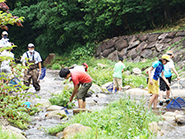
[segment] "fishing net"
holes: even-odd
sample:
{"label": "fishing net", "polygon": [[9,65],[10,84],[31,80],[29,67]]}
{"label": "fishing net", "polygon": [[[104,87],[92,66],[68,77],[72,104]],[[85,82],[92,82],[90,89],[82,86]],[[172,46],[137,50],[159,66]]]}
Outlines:
{"label": "fishing net", "polygon": [[165,107],[168,109],[181,109],[183,107],[174,99]]}

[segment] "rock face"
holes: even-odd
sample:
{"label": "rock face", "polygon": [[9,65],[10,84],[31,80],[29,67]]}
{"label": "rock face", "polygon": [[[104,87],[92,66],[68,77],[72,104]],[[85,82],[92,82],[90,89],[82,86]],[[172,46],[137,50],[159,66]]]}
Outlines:
{"label": "rock face", "polygon": [[116,61],[118,58],[118,56],[128,60],[131,62],[139,62],[143,60],[145,58],[151,58],[161,56],[165,51],[166,50],[170,48],[170,50],[174,51],[174,57],[177,58],[173,61],[175,62],[180,61],[184,61],[185,59],[185,55],[181,52],[178,51],[177,47],[181,46],[181,48],[185,48],[185,41],[184,39],[185,35],[185,31],[178,31],[180,32],[175,32],[157,33],[153,33],[138,35],[126,36],[122,36],[111,38],[112,39],[102,41],[96,50],[95,57],[100,58],[107,58],[111,60]]}

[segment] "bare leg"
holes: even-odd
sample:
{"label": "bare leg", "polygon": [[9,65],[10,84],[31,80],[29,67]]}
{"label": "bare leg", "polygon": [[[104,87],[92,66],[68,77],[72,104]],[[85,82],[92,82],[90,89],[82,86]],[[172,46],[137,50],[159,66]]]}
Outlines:
{"label": "bare leg", "polygon": [[81,99],[78,99],[78,104],[79,108],[85,108],[86,104],[86,102]]}
{"label": "bare leg", "polygon": [[153,93],[149,101],[149,105],[148,107],[149,109],[152,105],[154,101],[155,97],[155,95]]}
{"label": "bare leg", "polygon": [[112,93],[115,93],[115,88],[117,87],[113,87]]}
{"label": "bare leg", "polygon": [[166,99],[169,99],[170,94],[170,90],[167,90],[166,93]]}
{"label": "bare leg", "polygon": [[155,95],[154,104],[154,110],[157,106],[158,98],[158,94],[153,94]]}
{"label": "bare leg", "polygon": [[160,101],[163,101],[163,91],[159,91],[160,99]]}

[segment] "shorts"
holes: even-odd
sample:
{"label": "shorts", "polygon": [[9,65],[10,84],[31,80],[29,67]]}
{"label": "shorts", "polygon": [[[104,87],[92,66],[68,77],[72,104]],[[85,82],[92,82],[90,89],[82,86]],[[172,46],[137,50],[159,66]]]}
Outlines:
{"label": "shorts", "polygon": [[[164,80],[160,77],[160,91],[163,91],[170,90],[169,86],[168,86]],[[166,77],[166,78],[170,84],[171,82],[171,80],[172,76],[170,77]]]}
{"label": "shorts", "polygon": [[122,86],[122,78],[113,77],[113,87],[117,87],[117,85],[120,89]]}
{"label": "shorts", "polygon": [[150,84],[150,80],[149,78],[148,87],[148,93],[153,94],[159,94],[159,88],[158,79],[157,81],[153,79],[152,78],[153,82],[153,85]]}
{"label": "shorts", "polygon": [[84,102],[86,97],[87,92],[91,86],[92,84],[92,82],[89,83],[86,83],[82,84],[80,89],[77,94],[76,98],[78,99],[82,99]]}

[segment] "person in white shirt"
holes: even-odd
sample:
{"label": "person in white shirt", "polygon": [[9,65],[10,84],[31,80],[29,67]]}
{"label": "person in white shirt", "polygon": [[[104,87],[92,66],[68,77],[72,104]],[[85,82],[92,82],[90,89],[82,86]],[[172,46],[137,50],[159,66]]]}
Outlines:
{"label": "person in white shirt", "polygon": [[[170,62],[168,62],[168,63],[164,65],[164,75],[170,84],[171,82],[172,74],[171,70],[174,70],[172,71],[176,74],[178,82],[180,79],[180,78],[175,68],[173,60],[172,61],[173,56],[173,52],[171,51],[167,51],[166,54],[170,56]],[[166,92],[166,103],[168,104],[170,101],[169,97],[170,95],[170,88],[164,81],[160,76],[160,100],[159,105],[161,105],[162,107],[163,103],[163,92],[167,91]]]}
{"label": "person in white shirt", "polygon": [[1,37],[2,35],[2,39],[0,41],[0,48],[6,47],[10,47],[11,45],[10,41],[9,43],[8,32],[7,31],[3,31]]}
{"label": "person in white shirt", "polygon": [[[31,78],[33,82],[33,85],[36,91],[40,91],[40,87],[38,79],[39,75],[41,75],[41,64],[42,60],[40,54],[36,51],[34,50],[34,46],[35,47],[33,43],[29,43],[28,46],[28,51],[24,53],[21,59],[21,61],[24,67],[25,65],[30,67],[29,68],[25,70],[24,79],[24,84],[27,86],[31,85],[30,84]],[[39,67],[39,72],[38,70]],[[27,59],[29,60],[26,60]]]}

